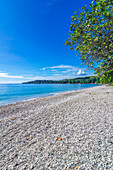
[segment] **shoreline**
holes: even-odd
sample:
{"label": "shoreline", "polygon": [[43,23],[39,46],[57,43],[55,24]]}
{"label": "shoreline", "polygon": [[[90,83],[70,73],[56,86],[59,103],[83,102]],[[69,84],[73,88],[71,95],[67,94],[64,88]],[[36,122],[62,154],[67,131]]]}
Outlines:
{"label": "shoreline", "polygon": [[[84,88],[80,90],[72,90],[68,91],[58,92],[48,93],[47,95],[39,97],[27,99],[24,100],[11,103],[0,105],[0,108],[3,107],[10,105],[14,105],[13,104],[15,105],[16,104],[25,102],[35,100],[41,98],[49,97],[54,96],[61,94],[74,92],[84,90],[84,89],[95,88],[93,87],[87,87],[85,88]],[[99,87],[104,85],[97,85],[99,86],[95,86],[95,87]]]}
{"label": "shoreline", "polygon": [[112,123],[113,115],[113,86],[98,86],[84,89],[76,91],[66,92],[57,95],[39,98],[33,100],[6,105],[0,107],[0,165],[1,169],[22,169],[20,170],[29,169],[40,170],[45,169],[49,170],[62,169],[70,169],[74,170],[76,166],[79,169],[112,169],[112,129],[113,121]]}

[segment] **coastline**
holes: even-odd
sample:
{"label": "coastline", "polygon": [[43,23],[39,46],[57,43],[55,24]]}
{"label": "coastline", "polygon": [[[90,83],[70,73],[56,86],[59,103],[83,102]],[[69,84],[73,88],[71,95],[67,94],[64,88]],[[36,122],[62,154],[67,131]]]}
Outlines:
{"label": "coastline", "polygon": [[[3,105],[4,106],[20,103],[23,102],[27,102],[28,101],[37,99],[46,97],[53,96],[61,94],[70,92],[79,91],[85,89],[92,88],[94,87],[84,87],[84,88],[77,90],[79,89],[75,90],[62,91],[60,92],[61,91],[57,92],[45,93],[46,94],[39,95],[35,97],[33,97],[35,96],[24,99],[18,99],[20,100],[13,102],[15,101],[9,102],[8,101],[4,104],[0,104],[0,109]],[[95,85],[95,87],[101,86],[101,84],[97,84],[99,85]]]}
{"label": "coastline", "polygon": [[[0,126],[1,142],[0,146],[1,150],[0,159],[1,159],[0,166],[3,170],[4,168],[9,169],[14,168],[17,169],[61,169],[75,169],[76,166],[80,169],[84,168],[89,169],[99,169],[103,168],[108,169],[112,168],[112,157],[111,153],[112,147],[112,123],[113,103],[112,99],[113,95],[113,87],[109,86],[108,87],[104,86],[99,86],[87,88],[80,90],[62,93],[52,96],[43,97],[23,102],[12,104],[0,106]],[[60,141],[55,140],[59,137],[61,137]]]}

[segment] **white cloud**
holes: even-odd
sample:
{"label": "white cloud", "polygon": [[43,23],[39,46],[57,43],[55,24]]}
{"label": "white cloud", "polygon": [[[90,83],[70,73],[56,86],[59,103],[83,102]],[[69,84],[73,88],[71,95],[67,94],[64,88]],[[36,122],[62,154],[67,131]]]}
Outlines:
{"label": "white cloud", "polygon": [[66,65],[56,65],[58,66],[45,67],[40,70],[44,71],[48,71],[46,72],[52,75],[54,73],[52,72],[62,75],[67,75],[68,73],[72,75],[73,72],[77,72],[79,68],[75,67],[76,66]]}
{"label": "white cloud", "polygon": [[45,68],[42,68],[42,70],[45,70]]}
{"label": "white cloud", "polygon": [[55,73],[62,75],[60,76],[64,76],[67,75],[65,76],[72,75],[77,75],[82,76],[83,75],[87,75],[83,70],[82,72],[83,68],[81,69],[71,65],[56,65],[58,66],[45,67],[40,70],[42,70],[46,71],[50,74],[54,74],[52,72],[54,71],[54,73],[57,72]]}
{"label": "white cloud", "polygon": [[52,72],[56,72],[56,70],[55,69],[51,69]]}
{"label": "white cloud", "polygon": [[87,75],[85,72],[80,69],[79,69],[78,73],[76,74],[80,76],[81,75]]}
{"label": "white cloud", "polygon": [[73,69],[74,71],[78,69],[74,66],[66,65],[57,65],[59,66],[46,67],[41,69],[41,70],[52,69]]}
{"label": "white cloud", "polygon": [[7,78],[18,78],[16,79],[20,78],[19,79],[24,77],[22,76],[11,76],[7,74],[9,73],[0,73],[0,77]]}
{"label": "white cloud", "polygon": [[[46,67],[40,70],[45,70],[43,71],[45,72],[37,74],[40,76],[26,75],[22,76],[12,75],[11,75],[5,72],[5,73],[0,72],[0,78],[1,76],[0,83],[6,82],[7,83],[17,83],[15,82],[19,83],[27,81],[38,80],[59,80],[63,79],[74,78],[78,75],[78,76],[87,75],[83,70],[83,68],[81,69],[74,67],[76,66],[66,65],[57,65],[59,66]],[[46,72],[47,69],[47,74]]]}
{"label": "white cloud", "polygon": [[54,69],[52,68],[56,69],[59,68],[63,69],[68,68],[76,68],[74,66],[66,65],[60,65],[56,66],[48,67]]}
{"label": "white cloud", "polygon": [[4,81],[0,81],[0,84],[14,84],[19,83],[19,84],[23,82],[24,81],[19,81],[15,80],[17,81],[11,81],[8,80]]}

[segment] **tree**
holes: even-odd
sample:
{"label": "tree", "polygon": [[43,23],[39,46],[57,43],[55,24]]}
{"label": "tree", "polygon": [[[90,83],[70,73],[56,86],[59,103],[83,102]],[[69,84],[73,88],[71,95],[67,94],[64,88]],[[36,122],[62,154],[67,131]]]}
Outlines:
{"label": "tree", "polygon": [[102,82],[106,76],[109,77],[108,81],[113,82],[113,0],[95,0],[88,6],[90,7],[84,6],[80,9],[78,10],[81,12],[77,13],[75,10],[75,15],[70,18],[72,18],[72,22],[70,26],[69,37],[66,41],[65,45],[69,45],[71,49],[75,49],[78,53],[79,56],[83,63],[83,64],[87,64],[88,68],[93,68],[98,76],[102,76],[101,77]]}

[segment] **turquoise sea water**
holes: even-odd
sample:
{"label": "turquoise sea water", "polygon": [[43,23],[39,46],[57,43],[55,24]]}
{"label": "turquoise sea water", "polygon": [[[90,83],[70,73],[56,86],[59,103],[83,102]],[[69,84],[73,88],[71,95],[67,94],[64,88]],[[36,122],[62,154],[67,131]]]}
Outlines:
{"label": "turquoise sea water", "polygon": [[0,106],[3,105],[19,102],[35,98],[49,96],[49,95],[53,95],[59,93],[68,91],[79,90],[85,88],[87,88],[96,86],[98,85],[90,84],[0,84]]}

